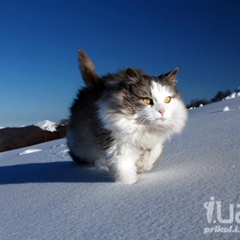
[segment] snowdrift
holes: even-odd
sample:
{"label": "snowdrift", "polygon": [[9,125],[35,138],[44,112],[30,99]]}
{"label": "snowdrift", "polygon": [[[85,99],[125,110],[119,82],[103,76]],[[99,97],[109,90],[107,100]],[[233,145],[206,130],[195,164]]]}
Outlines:
{"label": "snowdrift", "polygon": [[[22,149],[0,153],[0,240],[14,240],[33,239],[37,240],[88,239],[94,240],[107,239],[136,239],[167,240],[182,239],[186,240],[219,239],[240,239],[240,187],[239,183],[240,161],[240,99],[236,98],[189,111],[189,121],[183,133],[174,137],[165,143],[164,150],[159,163],[152,171],[141,175],[141,181],[134,185],[115,184],[106,172],[96,172],[93,168],[85,168],[75,165],[70,159],[64,139],[54,141]],[[228,106],[228,112],[222,109]]]}

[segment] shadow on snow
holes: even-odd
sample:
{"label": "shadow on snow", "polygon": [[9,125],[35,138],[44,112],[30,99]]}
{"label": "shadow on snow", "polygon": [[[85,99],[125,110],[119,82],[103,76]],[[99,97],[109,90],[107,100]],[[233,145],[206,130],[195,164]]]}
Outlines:
{"label": "shadow on snow", "polygon": [[108,174],[109,173],[97,171],[93,168],[82,167],[72,162],[67,161],[63,162],[55,162],[35,163],[7,166],[0,167],[0,185],[5,184],[12,184],[35,183],[47,183],[70,182],[84,182],[88,183],[101,182],[112,182]]}

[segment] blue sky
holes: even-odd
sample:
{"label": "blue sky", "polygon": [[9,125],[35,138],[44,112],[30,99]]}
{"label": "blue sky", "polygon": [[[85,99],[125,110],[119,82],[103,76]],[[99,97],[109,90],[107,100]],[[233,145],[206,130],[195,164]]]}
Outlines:
{"label": "blue sky", "polygon": [[141,68],[151,75],[158,75],[169,71],[178,66],[180,70],[178,77],[179,85],[184,100],[188,103],[195,98],[203,98],[210,99],[220,90],[233,90],[240,85],[240,78],[239,74],[240,66],[240,0],[179,0],[117,1],[100,1],[60,0],[9,0],[0,2],[0,126],[16,126],[33,123],[46,119],[56,121],[68,117],[70,105],[79,87],[84,85],[78,69],[77,56],[78,49],[84,49],[94,62],[98,73],[103,75],[109,72],[114,72],[118,69],[131,66]]}

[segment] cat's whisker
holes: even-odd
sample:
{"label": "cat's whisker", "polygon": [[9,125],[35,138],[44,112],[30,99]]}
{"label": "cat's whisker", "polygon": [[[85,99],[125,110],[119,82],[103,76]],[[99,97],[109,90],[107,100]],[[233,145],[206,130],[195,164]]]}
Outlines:
{"label": "cat's whisker", "polygon": [[140,125],[139,126],[143,127],[142,126],[143,124],[148,121],[148,117],[146,116],[145,118],[141,118],[140,121],[136,122]]}

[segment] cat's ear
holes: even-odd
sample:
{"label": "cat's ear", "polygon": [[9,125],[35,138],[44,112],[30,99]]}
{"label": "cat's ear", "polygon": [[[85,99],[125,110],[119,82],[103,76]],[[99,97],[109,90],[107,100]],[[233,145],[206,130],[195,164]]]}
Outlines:
{"label": "cat's ear", "polygon": [[138,74],[136,70],[132,68],[127,68],[126,73],[126,77],[129,78],[138,78]]}
{"label": "cat's ear", "polygon": [[83,79],[87,86],[93,86],[97,84],[98,79],[98,75],[95,69],[95,67],[93,63],[89,57],[87,55],[85,51],[81,50],[77,52],[79,53],[78,54],[79,66],[81,73]]}
{"label": "cat's ear", "polygon": [[176,84],[176,76],[179,70],[178,66],[177,68],[176,68],[172,71],[166,74],[166,76],[169,82],[174,85]]}
{"label": "cat's ear", "polygon": [[136,83],[139,79],[139,75],[137,71],[135,69],[131,68],[127,68],[126,73],[126,78],[128,83]]}

